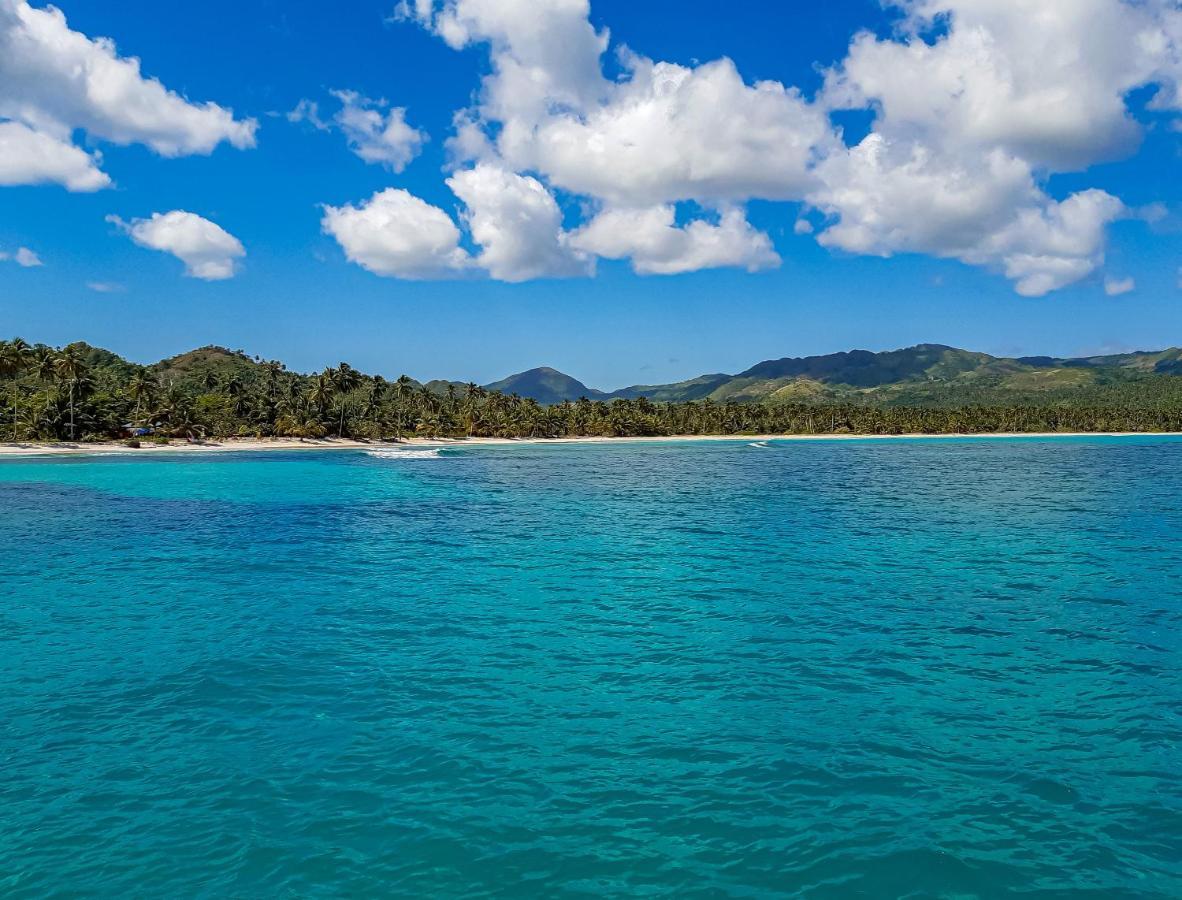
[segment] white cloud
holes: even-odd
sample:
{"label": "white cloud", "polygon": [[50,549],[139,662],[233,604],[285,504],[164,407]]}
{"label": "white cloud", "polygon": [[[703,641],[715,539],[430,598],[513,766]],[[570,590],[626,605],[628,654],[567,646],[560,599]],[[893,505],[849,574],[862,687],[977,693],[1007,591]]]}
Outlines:
{"label": "white cloud", "polygon": [[186,276],[209,281],[225,280],[233,277],[238,269],[238,261],[246,255],[245,249],[239,240],[216,224],[191,212],[176,210],[166,213],[155,213],[148,219],[141,219],[125,222],[116,216],[108,216],[107,220],[128,234],[135,243],[143,247],[172,254],[185,263]]}
{"label": "white cloud", "polygon": [[[911,16],[911,27],[899,39],[879,40],[867,33],[856,37],[843,64],[828,77],[824,100],[835,107],[864,108],[873,105],[878,112],[874,130],[893,139],[921,140],[943,151],[998,147],[1036,166],[1062,171],[1126,155],[1139,141],[1140,128],[1125,108],[1125,93],[1153,77],[1141,43],[1155,22],[1150,11],[1119,0],[1040,0],[1035,9],[1027,0],[896,0]],[[943,15],[949,17],[947,33],[934,42],[925,41],[921,30]]]}
{"label": "white cloud", "polygon": [[[823,184],[807,197],[832,218],[818,239],[824,244],[857,253],[919,252],[1005,271],[1021,294],[1037,296],[1087,277],[1103,262],[1107,223],[1131,213],[1115,198],[1101,191],[1083,191],[1058,201],[1040,186],[1046,175],[1128,155],[1140,141],[1141,128],[1126,108],[1125,94],[1137,85],[1174,82],[1168,58],[1179,46],[1162,35],[1173,0],[1132,4],[1116,0],[1047,0],[1034,8],[1021,0],[897,0],[910,17],[900,37],[884,41],[867,34],[856,37],[844,62],[828,74],[821,102],[834,108],[875,109],[872,133],[856,147],[825,157],[816,170]],[[947,26],[936,40],[923,32],[942,16]]]}
{"label": "white cloud", "polygon": [[489,165],[482,165],[456,173],[446,182],[463,204],[460,219],[481,251],[474,259],[460,244],[462,234],[456,222],[444,211],[401,189],[385,189],[359,206],[325,207],[322,229],[338,241],[350,261],[382,276],[416,279],[452,277],[483,271],[496,280],[515,282],[544,277],[562,277],[588,273],[591,262],[577,249],[570,247],[562,227],[562,215],[555,200],[539,181]]}
{"label": "white cloud", "polygon": [[[747,85],[729,58],[694,67],[654,61],[626,50],[620,56],[628,77],[617,83],[604,78],[601,61],[609,36],[590,25],[588,0],[552,0],[544,4],[523,0],[448,0],[401,5],[402,13],[428,25],[453,48],[488,42],[493,72],[484,79],[478,108],[462,120],[461,139],[450,144],[462,161],[495,150],[509,168],[540,172],[555,187],[625,205],[652,205],[688,199],[729,203],[756,196],[777,199],[797,198],[809,182],[808,167],[816,147],[835,142],[825,111],[808,105],[796,89],[770,81]],[[473,141],[472,124],[494,126],[495,140]]]}
{"label": "white cloud", "polygon": [[23,267],[40,267],[44,265],[39,256],[33,251],[25,247],[19,247],[15,255],[14,259],[17,264]]}
{"label": "white cloud", "polygon": [[[884,0],[904,10],[905,22],[891,39],[858,35],[814,102],[780,82],[747,83],[729,59],[689,66],[652,60],[622,48],[622,78],[609,81],[601,64],[610,36],[591,25],[589,0],[403,0],[397,13],[429,28],[453,48],[487,44],[491,64],[473,107],[457,112],[449,149],[459,165],[474,161],[532,178],[544,189],[567,191],[601,213],[567,238],[567,245],[610,258],[631,257],[638,271],[675,271],[711,265],[764,266],[775,256],[768,240],[747,225],[742,205],[749,200],[806,201],[827,217],[816,238],[826,246],[861,254],[923,253],[1003,272],[1023,295],[1038,296],[1084,278],[1103,263],[1107,224],[1129,213],[1118,199],[1100,190],[1053,197],[1045,187],[1049,175],[1133,153],[1143,130],[1125,104],[1129,91],[1146,84],[1160,87],[1153,107],[1182,110],[1182,9],[1176,0],[1029,0]],[[856,147],[845,147],[829,115],[843,108],[873,112],[872,132]],[[692,200],[721,217],[676,228],[672,204]],[[795,233],[810,233],[817,219],[797,218]],[[535,237],[553,248],[554,229],[545,227]],[[636,230],[622,235],[608,227],[626,222]]]}
{"label": "white cloud", "polygon": [[824,184],[808,199],[835,221],[818,236],[821,244],[850,252],[888,257],[900,253],[920,253],[998,269],[1014,280],[1018,293],[1038,297],[1085,277],[1103,262],[1105,226],[1125,213],[1121,202],[1103,191],[1084,191],[1058,203],[1037,187],[1028,164],[997,149],[976,158],[973,166],[936,153],[922,144],[893,144],[881,134],[871,134],[854,148],[828,158],[817,170]]}
{"label": "white cloud", "polygon": [[0,122],[0,186],[33,185],[48,183],[61,184],[71,191],[82,192],[97,191],[110,185],[110,178],[98,168],[99,159],[71,144],[33,130],[18,122]]}
{"label": "white cloud", "polygon": [[319,105],[316,101],[302,99],[297,102],[296,107],[284,116],[292,124],[307,123],[318,131],[328,131],[332,127],[329,123],[321,119]]}
{"label": "white cloud", "polygon": [[537,122],[550,107],[585,108],[600,96],[607,85],[598,62],[608,45],[608,33],[597,33],[589,21],[590,5],[587,0],[475,0],[417,0],[399,3],[399,15],[414,19],[434,31],[454,50],[478,43],[491,44],[493,73],[485,82],[483,104],[487,117],[504,122],[523,118]]}
{"label": "white cloud", "polygon": [[812,182],[810,167],[820,147],[837,144],[825,112],[805,102],[796,90],[771,81],[747,86],[731,61],[726,59],[693,68],[628,55],[629,79],[610,86],[604,100],[583,111],[551,112],[535,123],[518,117],[506,122],[495,143],[502,157],[514,167],[540,171],[557,187],[605,200],[614,205],[652,205],[691,199],[713,204],[727,204],[755,197],[777,200],[797,199]]}
{"label": "white cloud", "polygon": [[[140,143],[167,157],[209,153],[223,140],[238,148],[253,147],[257,123],[253,120],[236,120],[231,111],[213,103],[194,104],[164,87],[158,80],[141,75],[139,59],[120,57],[111,39],[93,39],[70,29],[62,12],[54,7],[34,8],[24,0],[0,0],[0,120],[10,120],[8,138],[23,152],[35,145],[32,137],[10,131],[16,122],[41,137],[36,146],[53,151],[53,164],[29,170],[28,165],[0,165],[0,171],[7,170],[5,183],[60,182],[72,190],[96,190],[110,182],[97,169],[97,161],[71,144],[73,132],[83,129],[90,138],[120,145]],[[14,181],[24,166],[26,180]]]}
{"label": "white cloud", "polygon": [[716,224],[699,219],[680,227],[675,225],[675,210],[671,205],[639,209],[607,209],[572,236],[571,243],[576,247],[608,259],[631,259],[634,269],[640,274],[675,274],[722,267],[739,267],[751,272],[778,266],[781,262],[767,235],[752,228],[740,210],[724,211]]}
{"label": "white cloud", "polygon": [[367,163],[383,165],[396,173],[401,172],[420,152],[427,139],[426,133],[412,127],[406,122],[406,108],[392,108],[385,112],[387,104],[384,100],[372,100],[352,91],[333,91],[333,95],[342,102],[342,108],[334,117],[334,121],[343,132],[352,151]]}
{"label": "white cloud", "polygon": [[516,282],[545,277],[563,277],[588,273],[589,267],[587,258],[568,245],[562,227],[562,214],[553,196],[538,180],[513,173],[492,165],[482,164],[453,175],[446,183],[466,206],[462,218],[474,241],[482,247],[476,262],[498,280]]}
{"label": "white cloud", "polygon": [[0,251],[0,262],[9,261],[15,262],[19,266],[27,268],[40,267],[44,265],[38,254],[26,247],[21,246],[13,254],[6,251]]}
{"label": "white cloud", "polygon": [[120,293],[126,289],[122,284],[111,282],[101,282],[93,281],[86,284],[87,288],[95,292],[108,294],[111,293]]}
{"label": "white cloud", "polygon": [[390,188],[377,193],[360,206],[325,207],[322,222],[323,231],[337,240],[349,260],[378,275],[411,279],[439,278],[462,272],[470,266],[468,254],[459,245],[460,231],[448,214],[404,190]]}
{"label": "white cloud", "polygon": [[426,132],[411,126],[406,119],[407,109],[399,107],[391,108],[386,100],[368,98],[355,91],[338,90],[330,92],[341,104],[341,108],[327,121],[322,118],[319,102],[303,98],[284,117],[293,124],[306,123],[317,131],[326,132],[336,128],[343,133],[351,151],[367,163],[383,165],[395,173],[400,173],[418,156],[429,137]]}
{"label": "white cloud", "polygon": [[[747,85],[729,59],[694,68],[653,61],[627,51],[621,58],[629,77],[617,83],[604,77],[601,61],[609,36],[590,25],[588,0],[553,0],[544,4],[519,0],[417,0],[400,4],[399,15],[422,22],[455,48],[487,42],[492,64],[476,107],[456,115],[456,134],[448,146],[457,162],[476,161],[476,165],[448,181],[469,207],[465,218],[493,276],[515,279],[590,270],[586,262],[571,256],[572,241],[561,238],[559,210],[546,186],[589,197],[611,209],[579,232],[579,249],[605,248],[615,255],[628,241],[606,234],[606,222],[626,217],[643,221],[651,230],[635,238],[637,271],[676,272],[729,264],[758,269],[779,262],[767,237],[751,230],[737,205],[749,197],[798,198],[812,179],[808,171],[815,145],[836,143],[826,112],[810,106],[797,91],[774,82]],[[474,192],[475,181],[486,181],[496,171],[503,183],[523,187],[511,196],[532,201],[513,215],[482,216],[495,194]],[[726,209],[717,225],[702,220],[677,229],[668,203],[693,198],[709,208]],[[509,254],[507,268],[497,263],[501,253]]]}
{"label": "white cloud", "polygon": [[1134,277],[1118,278],[1110,276],[1105,278],[1104,285],[1105,293],[1111,297],[1120,296],[1134,291],[1136,287],[1136,283]]}

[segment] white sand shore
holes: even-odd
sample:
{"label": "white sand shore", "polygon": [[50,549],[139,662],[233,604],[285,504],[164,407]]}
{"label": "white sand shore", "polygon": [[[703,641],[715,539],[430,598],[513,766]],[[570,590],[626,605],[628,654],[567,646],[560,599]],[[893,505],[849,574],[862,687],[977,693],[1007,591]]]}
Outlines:
{"label": "white sand shore", "polygon": [[1182,433],[1098,433],[1058,432],[1054,433],[1030,433],[863,435],[697,435],[654,437],[619,437],[537,438],[507,439],[497,438],[439,439],[411,438],[398,443],[341,439],[300,439],[288,438],[254,439],[233,438],[192,443],[180,439],[167,444],[144,443],[141,448],[131,448],[120,442],[0,443],[0,458],[54,456],[178,454],[272,451],[330,450],[369,450],[394,447],[424,447],[613,443],[659,443],[699,441],[904,441],[942,439],[1002,439],[1023,438],[1034,439],[1098,437],[1166,436],[1179,437]]}

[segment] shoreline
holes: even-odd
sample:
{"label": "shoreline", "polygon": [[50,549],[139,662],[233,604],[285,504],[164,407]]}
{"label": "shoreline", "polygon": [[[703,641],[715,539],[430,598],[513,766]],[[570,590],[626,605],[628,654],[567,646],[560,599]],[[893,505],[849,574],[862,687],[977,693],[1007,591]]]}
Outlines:
{"label": "shoreline", "polygon": [[0,443],[0,458],[62,457],[104,455],[136,455],[325,450],[369,450],[399,448],[439,448],[443,447],[634,443],[815,441],[888,441],[994,439],[1041,439],[1107,437],[1182,437],[1181,432],[994,432],[982,433],[876,435],[867,434],[763,435],[695,435],[618,437],[506,438],[477,437],[457,439],[409,438],[399,442],[361,441],[351,439],[237,438],[195,443],[144,444],[138,449],[120,442]]}

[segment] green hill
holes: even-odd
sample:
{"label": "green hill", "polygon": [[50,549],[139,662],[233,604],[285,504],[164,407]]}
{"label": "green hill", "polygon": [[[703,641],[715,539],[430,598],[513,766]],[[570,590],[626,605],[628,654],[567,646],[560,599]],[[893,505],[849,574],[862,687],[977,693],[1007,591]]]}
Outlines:
{"label": "green hill", "polygon": [[540,367],[510,376],[500,381],[484,386],[488,390],[530,398],[547,405],[584,398],[591,399],[604,399],[605,393],[589,388],[581,382],[552,368]]}
{"label": "green hill", "polygon": [[679,402],[709,399],[718,402],[826,403],[838,402],[871,405],[937,406],[1039,404],[1063,402],[1127,402],[1131,396],[1182,398],[1182,380],[1161,377],[1182,375],[1182,349],[1068,359],[1049,357],[1003,358],[936,344],[923,344],[914,347],[878,353],[860,350],[817,356],[768,360],[735,375],[712,374],[674,384],[631,386],[606,395],[610,398],[634,399],[644,397],[654,401]]}
{"label": "green hill", "polygon": [[1067,359],[1049,357],[1001,358],[932,344],[882,353],[864,351],[766,361],[735,375],[714,374],[669,385],[636,386],[609,396],[553,369],[531,369],[476,392],[454,382],[408,383],[368,375],[343,364],[311,376],[288,371],[281,364],[218,347],[205,347],[143,367],[81,342],[61,350],[0,342],[0,419],[12,440],[94,440],[120,437],[131,425],[149,428],[152,439],[247,436],[397,438],[414,434],[432,437],[536,437],[698,434],[910,434],[1072,431],[1182,431],[1182,349]]}
{"label": "green hill", "polygon": [[206,346],[161,361],[150,367],[163,383],[199,384],[203,383],[228,382],[231,378],[248,379],[255,377],[263,364],[248,356],[242,351],[233,351],[217,346]]}

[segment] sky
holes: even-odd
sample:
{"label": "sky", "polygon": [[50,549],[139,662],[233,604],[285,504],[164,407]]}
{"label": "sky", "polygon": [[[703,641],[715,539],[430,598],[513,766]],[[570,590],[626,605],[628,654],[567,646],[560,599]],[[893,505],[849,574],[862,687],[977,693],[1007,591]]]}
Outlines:
{"label": "sky", "polygon": [[603,389],[742,370],[767,358],[938,342],[1003,355],[1078,355],[1182,345],[1182,4],[1177,0],[829,0],[825,4],[752,0],[412,0],[209,0],[201,4],[161,4],[152,0],[61,0],[60,5],[0,0],[0,334],[58,345],[81,339],[145,363],[212,342],[310,371],[344,360],[370,373],[484,382],[546,364]]}

